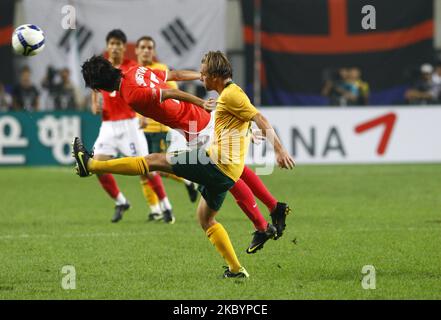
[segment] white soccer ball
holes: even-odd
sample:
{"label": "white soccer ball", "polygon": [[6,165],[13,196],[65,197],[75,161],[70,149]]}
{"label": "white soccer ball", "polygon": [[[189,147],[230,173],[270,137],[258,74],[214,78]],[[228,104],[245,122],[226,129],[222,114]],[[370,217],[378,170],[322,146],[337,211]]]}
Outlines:
{"label": "white soccer ball", "polygon": [[39,53],[44,49],[45,43],[45,37],[44,33],[38,26],[31,24],[22,25],[15,29],[12,36],[12,45],[16,53],[21,55],[28,56],[33,56]]}

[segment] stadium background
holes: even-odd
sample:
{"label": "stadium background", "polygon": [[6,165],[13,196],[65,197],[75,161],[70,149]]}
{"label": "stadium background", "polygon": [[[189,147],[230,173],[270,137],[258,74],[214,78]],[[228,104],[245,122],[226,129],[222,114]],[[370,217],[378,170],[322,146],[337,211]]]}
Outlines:
{"label": "stadium background", "polygon": [[[88,145],[92,144],[99,125],[99,117],[88,114],[90,92],[85,89],[79,71],[80,62],[92,54],[104,52],[104,38],[107,31],[114,27],[122,27],[129,37],[127,57],[134,58],[134,43],[139,36],[149,34],[158,40],[159,60],[176,69],[182,68],[197,69],[201,55],[208,50],[219,49],[227,52],[233,64],[235,81],[245,89],[256,105],[261,106],[277,129],[283,141],[300,163],[436,162],[441,160],[440,142],[432,138],[440,135],[436,120],[439,112],[435,106],[438,100],[425,106],[419,105],[416,119],[408,110],[413,104],[405,100],[405,92],[418,80],[420,66],[426,63],[434,65],[439,61],[440,38],[441,8],[438,1],[368,1],[376,9],[376,30],[365,30],[361,27],[362,9],[368,2],[362,1],[299,0],[295,1],[208,1],[200,4],[196,1],[177,2],[172,0],[144,2],[140,1],[54,1],[2,0],[0,35],[1,81],[9,94],[19,81],[21,67],[31,67],[31,80],[40,92],[40,110],[48,114],[18,113],[4,113],[11,109],[4,107],[0,123],[2,138],[0,164],[69,164],[68,153],[69,138],[74,133],[83,135]],[[369,86],[369,99],[366,105],[346,104],[330,107],[330,98],[321,93],[323,85],[337,69],[355,67],[362,71],[362,78]],[[51,71],[69,67],[71,80],[81,93],[83,103],[67,113],[55,112],[48,90],[42,87],[42,81]],[[36,57],[26,58],[14,56],[8,44],[13,28],[29,20],[43,28],[47,35],[45,53]],[[271,152],[264,144],[252,150],[247,162],[260,164],[273,161]],[[60,26],[70,11],[62,8],[71,4],[76,10],[75,29],[64,29]],[[202,96],[207,95],[198,82],[183,84],[183,89]],[[380,119],[367,133],[357,132],[357,126]],[[160,13],[144,20],[145,11]],[[66,121],[72,125],[57,126],[57,121]],[[391,114],[395,121],[381,122]],[[177,7],[177,11],[161,10],[165,7]],[[386,144],[383,152],[377,152],[381,143]],[[260,17],[261,25],[256,29],[256,17]],[[198,5],[198,13],[193,13],[191,7]],[[128,18],[140,22],[126,24]],[[43,140],[47,134],[57,138]],[[388,139],[383,137],[390,126]]]}
{"label": "stadium background", "polygon": [[[24,65],[31,68],[31,79],[40,92],[40,111],[1,109],[0,117],[0,190],[2,227],[1,236],[0,298],[117,298],[204,299],[381,298],[440,298],[439,199],[441,150],[441,110],[438,101],[411,103],[405,99],[406,92],[419,78],[422,64],[439,64],[441,44],[441,0],[294,0],[208,0],[157,0],[153,1],[129,0],[16,0],[1,0],[0,8],[0,81],[11,95]],[[194,212],[181,188],[166,181],[177,212],[177,228],[172,229],[138,223],[145,220],[144,204],[137,181],[119,176],[118,181],[138,208],[115,229],[106,221],[111,205],[95,181],[87,183],[73,175],[69,146],[72,137],[80,134],[90,148],[98,133],[100,118],[89,112],[90,91],[84,90],[78,71],[80,63],[92,54],[104,52],[106,32],[113,28],[123,28],[129,39],[128,56],[138,36],[149,34],[158,40],[159,60],[175,68],[198,68],[201,56],[206,50],[218,49],[226,51],[233,64],[235,81],[245,89],[252,100],[270,120],[298,164],[293,176],[277,170],[272,175],[261,177],[279,197],[295,203],[295,214],[284,240],[269,244],[263,254],[252,257],[239,253],[256,278],[244,286],[213,283],[212,275],[219,271],[200,231],[188,212]],[[321,92],[325,82],[333,79],[338,69],[358,67],[370,91],[368,104],[352,105],[344,102],[336,106]],[[68,66],[74,84],[83,92],[84,104],[73,110],[55,110],[49,94],[41,85],[50,65],[56,70]],[[15,27],[24,23],[36,23],[46,32],[46,48],[39,56],[28,58],[14,56],[10,46],[10,37]],[[244,248],[249,239],[250,226],[230,198],[226,203],[222,219],[229,225],[233,242]],[[78,282],[84,288],[68,294],[59,288],[60,266],[71,263],[85,270]],[[380,282],[376,291],[360,290],[360,267],[371,263],[379,267]],[[263,145],[253,146],[247,161],[259,165],[274,161],[270,149]],[[376,30],[361,29],[362,9],[366,4],[376,7]],[[76,7],[77,29],[70,30],[61,27],[63,5]],[[185,84],[181,89],[206,96],[199,83]],[[342,164],[333,166],[308,166],[304,164]],[[193,270],[194,258],[203,261]],[[260,37],[256,27],[261,17]]]}

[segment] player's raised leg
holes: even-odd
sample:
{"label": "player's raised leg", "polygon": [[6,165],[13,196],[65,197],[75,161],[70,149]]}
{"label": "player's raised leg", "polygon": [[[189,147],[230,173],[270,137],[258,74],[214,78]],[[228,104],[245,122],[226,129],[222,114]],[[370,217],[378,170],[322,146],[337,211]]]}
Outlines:
{"label": "player's raised leg", "polygon": [[[234,181],[217,169],[215,165],[206,161],[208,156],[204,150],[195,150],[179,154],[173,157],[173,159],[167,159],[167,154],[151,154],[144,157],[129,157],[105,161],[101,161],[93,160],[88,152],[85,148],[80,138],[76,137],[73,142],[73,154],[77,163],[77,172],[81,177],[85,177],[95,173],[111,173],[129,175],[145,175],[150,171],[160,171],[173,173],[194,181],[200,184],[200,190],[203,197],[197,212],[200,224],[212,243],[214,244],[217,250],[225,259],[229,267],[224,274],[225,278],[248,277],[248,273],[240,264],[227,233],[223,226],[216,221],[214,217],[224,201],[227,190],[234,186]],[[192,163],[190,159],[196,159],[197,163]],[[200,156],[205,156],[202,162]],[[205,188],[204,184],[210,185]]]}
{"label": "player's raised leg", "polygon": [[[167,161],[165,154],[153,154],[145,156],[129,157],[122,158],[103,161],[95,160],[91,157],[90,153],[86,150],[80,138],[76,137],[73,142],[73,149],[72,153],[76,160],[77,164],[77,173],[82,177],[86,177],[93,173],[97,174],[110,173],[129,175],[137,175],[147,177],[149,174],[149,166],[151,166],[152,171],[159,170],[172,172],[171,167]],[[168,223],[174,223],[174,218],[169,208],[169,219],[164,221]]]}
{"label": "player's raised leg", "polygon": [[257,175],[254,171],[249,168],[250,167],[245,166],[241,176],[241,180],[243,180],[250,188],[255,196],[265,204],[269,210],[272,221],[272,224],[277,228],[277,233],[273,240],[276,240],[282,236],[284,231],[286,227],[286,216],[291,212],[291,208],[287,204],[282,202],[278,202],[276,198],[272,195],[263,182]]}
{"label": "player's raised leg", "polygon": [[166,154],[151,154],[144,157],[140,156],[134,157],[126,157],[102,161],[93,159],[89,151],[84,146],[83,142],[79,137],[75,137],[72,144],[72,154],[76,161],[76,166],[77,174],[81,177],[86,177],[95,174],[102,174],[109,173],[134,176],[140,176],[145,175],[149,172],[158,170],[168,172],[173,172],[171,167],[166,158]]}
{"label": "player's raised leg", "polygon": [[266,241],[275,237],[277,231],[275,227],[267,222],[262,215],[254,198],[253,192],[243,180],[239,179],[229,191],[232,194],[240,208],[245,212],[248,217],[253,223],[256,230],[253,234],[252,240],[246,252],[250,254],[255,253],[263,247]]}

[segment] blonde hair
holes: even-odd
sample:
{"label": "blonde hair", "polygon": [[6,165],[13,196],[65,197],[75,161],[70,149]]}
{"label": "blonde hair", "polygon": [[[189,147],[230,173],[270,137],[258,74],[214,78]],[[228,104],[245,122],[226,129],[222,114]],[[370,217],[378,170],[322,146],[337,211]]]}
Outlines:
{"label": "blonde hair", "polygon": [[220,51],[210,51],[205,54],[201,61],[202,64],[206,64],[207,68],[207,73],[209,76],[218,77],[225,79],[232,78],[232,68],[230,63],[225,54]]}

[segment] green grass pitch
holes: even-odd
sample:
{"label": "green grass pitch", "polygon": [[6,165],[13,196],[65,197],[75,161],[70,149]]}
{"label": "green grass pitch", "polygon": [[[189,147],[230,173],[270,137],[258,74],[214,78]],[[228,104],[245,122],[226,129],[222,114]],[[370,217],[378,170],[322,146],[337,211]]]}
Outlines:
{"label": "green grass pitch", "polygon": [[[0,168],[0,299],[425,299],[441,299],[441,165],[361,165],[357,166],[299,166],[292,172],[277,170],[270,176],[264,176],[263,180],[279,199],[289,201],[295,212],[287,218],[287,232],[278,241],[270,241],[256,255],[246,255],[245,250],[251,239],[252,225],[229,195],[218,217],[228,231],[240,260],[252,277],[244,281],[221,279],[223,261],[212,246],[196,221],[194,204],[189,203],[184,186],[167,179],[165,184],[177,218],[176,225],[146,222],[147,209],[136,177],[117,177],[118,184],[134,206],[120,223],[110,224],[114,205],[99,186],[95,177],[80,180],[71,169],[63,167],[21,168]],[[363,265],[373,265],[376,270],[376,290],[364,290],[361,285]],[[74,265],[76,272],[76,290],[64,290],[61,286],[63,275],[61,270],[64,265]],[[260,205],[263,212],[269,217],[265,207]]]}

